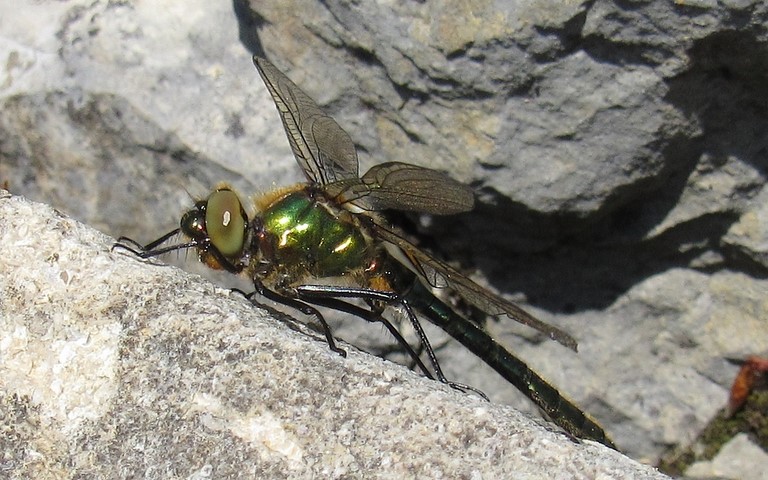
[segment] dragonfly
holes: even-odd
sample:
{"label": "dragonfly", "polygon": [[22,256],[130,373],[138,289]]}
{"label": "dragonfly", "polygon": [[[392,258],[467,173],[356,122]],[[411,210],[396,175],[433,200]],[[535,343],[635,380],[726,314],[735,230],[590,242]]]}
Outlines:
{"label": "dragonfly", "polygon": [[[357,151],[349,134],[290,79],[266,59],[254,55],[253,61],[275,104],[295,158],[307,182],[273,191],[254,200],[256,215],[249,215],[236,192],[222,184],[182,216],[179,227],[145,245],[123,236],[114,245],[144,259],[179,250],[195,249],[199,260],[208,267],[244,276],[255,285],[249,299],[256,295],[286,305],[318,320],[330,349],[344,357],[346,352],[337,345],[330,327],[317,306],[346,312],[370,322],[384,325],[425,376],[465,392],[473,391],[487,400],[487,395],[471,386],[447,380],[419,319],[424,317],[451,335],[527,396],[552,421],[572,436],[593,440],[615,447],[600,425],[475,323],[455,311],[433,293],[438,289],[447,289],[490,316],[505,316],[530,327],[576,352],[577,344],[571,335],[530,315],[520,307],[482,287],[451,266],[420,249],[384,218],[382,211],[393,210],[434,215],[455,214],[472,210],[475,201],[472,189],[437,170],[400,162],[380,163],[360,176]],[[413,327],[427,359],[426,363],[385,314],[391,308],[399,309]],[[167,244],[181,233],[186,242]]]}

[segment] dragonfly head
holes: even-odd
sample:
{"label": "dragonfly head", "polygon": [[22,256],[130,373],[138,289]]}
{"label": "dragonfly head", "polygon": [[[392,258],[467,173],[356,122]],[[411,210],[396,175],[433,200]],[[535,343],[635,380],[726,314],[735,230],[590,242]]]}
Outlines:
{"label": "dragonfly head", "polygon": [[244,250],[248,220],[247,216],[237,194],[227,187],[223,187],[216,190],[206,199],[197,202],[194,208],[183,215],[180,224],[181,231],[197,243],[198,254],[201,262],[214,269],[224,269],[235,272],[241,270],[242,266],[239,260]]}

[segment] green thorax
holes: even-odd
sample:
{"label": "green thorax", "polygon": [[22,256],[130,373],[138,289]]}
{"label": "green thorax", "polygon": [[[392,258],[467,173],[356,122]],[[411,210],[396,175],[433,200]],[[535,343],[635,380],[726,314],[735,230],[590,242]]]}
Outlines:
{"label": "green thorax", "polygon": [[273,268],[320,277],[340,276],[365,266],[372,254],[370,243],[362,232],[353,215],[312,198],[307,190],[299,190],[282,197],[269,206],[262,214],[264,232],[268,233],[265,240],[270,244],[262,246],[262,254],[269,256]]}

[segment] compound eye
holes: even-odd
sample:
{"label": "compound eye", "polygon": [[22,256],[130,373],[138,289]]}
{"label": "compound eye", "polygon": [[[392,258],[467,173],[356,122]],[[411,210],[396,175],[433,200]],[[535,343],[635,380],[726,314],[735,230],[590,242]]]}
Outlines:
{"label": "compound eye", "polygon": [[211,243],[223,256],[231,258],[236,256],[242,251],[244,244],[245,229],[247,220],[237,195],[232,190],[218,190],[211,194],[208,199],[205,216],[205,224]]}

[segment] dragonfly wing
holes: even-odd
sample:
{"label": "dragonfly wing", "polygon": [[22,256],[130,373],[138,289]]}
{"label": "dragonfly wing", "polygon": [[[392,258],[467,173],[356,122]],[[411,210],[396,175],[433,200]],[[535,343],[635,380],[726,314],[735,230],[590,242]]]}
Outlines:
{"label": "dragonfly wing", "polygon": [[254,56],[253,61],[272,97],[278,110],[292,150],[298,163],[309,181],[322,185],[326,185],[342,179],[358,177],[358,159],[354,144],[349,136],[331,117],[326,115],[313,100],[285,75],[266,59]]}
{"label": "dragonfly wing", "polygon": [[575,351],[577,347],[577,341],[567,333],[534,317],[515,304],[492,293],[466,277],[450,266],[425,253],[390,229],[372,220],[371,227],[378,238],[385,240],[397,246],[409,260],[416,271],[427,283],[436,288],[450,288],[460,295],[466,301],[488,314],[494,316],[505,315],[518,322],[533,328],[545,334],[550,338]]}
{"label": "dragonfly wing", "polygon": [[374,166],[359,179],[352,178],[328,185],[325,190],[328,195],[340,204],[350,203],[363,210],[376,211],[391,209],[441,215],[453,214],[471,210],[475,204],[472,190],[467,186],[436,170],[399,162],[389,162]]}

